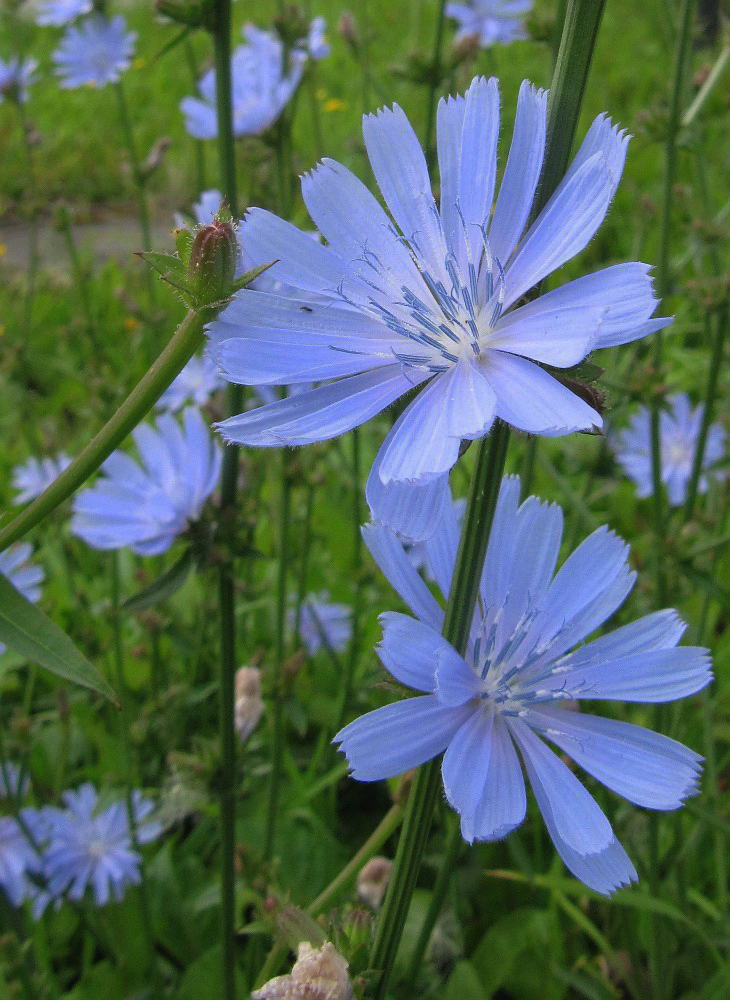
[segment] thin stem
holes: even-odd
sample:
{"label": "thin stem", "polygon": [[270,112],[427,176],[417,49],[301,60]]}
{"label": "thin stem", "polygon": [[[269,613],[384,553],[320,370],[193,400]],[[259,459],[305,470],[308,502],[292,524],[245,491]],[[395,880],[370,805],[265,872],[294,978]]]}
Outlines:
{"label": "thin stem", "polygon": [[361,531],[362,517],[361,510],[362,476],[360,440],[360,428],[355,428],[352,433],[352,483],[353,553],[352,564],[355,583],[351,620],[352,624],[352,633],[343,682],[342,695],[334,732],[342,728],[350,702],[359,648],[360,632],[360,617],[362,589],[362,536]]}
{"label": "thin stem", "polygon": [[33,194],[30,221],[28,267],[27,278],[27,286],[24,304],[23,333],[23,358],[27,352],[31,331],[33,306],[34,302],[39,260],[38,249],[38,212],[35,198],[38,187],[38,180],[30,132],[30,124],[26,116],[23,104],[19,100],[17,104],[24,146],[28,163],[28,176]]}
{"label": "thin stem", "polygon": [[[191,137],[194,153],[196,185],[196,196],[206,189],[205,178],[205,156],[204,141]],[[200,76],[194,48],[189,34],[186,34],[184,42],[184,50],[190,73],[193,87],[197,88]]]}
{"label": "thin stem", "polygon": [[64,208],[59,213],[57,224],[64,238],[71,263],[72,271],[77,287],[79,297],[86,321],[86,330],[95,349],[100,352],[102,346],[97,335],[87,283],[77,248],[75,243],[68,213]]}
{"label": "thin stem", "polygon": [[[480,579],[505,464],[510,433],[506,424],[497,421],[489,438],[481,440],[478,445],[461,536],[444,620],[443,635],[461,655],[465,652],[476,603]],[[381,972],[375,991],[378,1000],[384,998],[428,838],[433,811],[440,790],[440,761],[434,760],[420,768],[415,776],[394,863],[392,880],[386,898],[369,962],[371,968]]]}
{"label": "thin stem", "polygon": [[[222,847],[221,854],[222,903],[221,921],[223,990],[223,1000],[234,1000],[236,971],[235,908],[235,822],[236,742],[234,721],[236,654],[236,629],[233,549],[235,545],[237,526],[236,500],[238,483],[239,448],[233,444],[226,449],[223,462],[220,517],[225,533],[223,540],[224,557],[221,562],[219,581],[221,672],[220,703],[220,722],[222,751],[221,806]],[[214,0],[214,29],[213,33],[220,181],[223,195],[234,218],[238,216],[237,186],[232,108],[231,57],[231,0]],[[243,388],[232,384],[228,389],[227,410],[229,414],[239,413],[243,407]]]}
{"label": "thin stem", "polygon": [[295,615],[293,632],[293,636],[299,636],[303,604],[306,598],[308,573],[309,555],[311,549],[313,505],[315,488],[311,479],[307,484],[305,505],[304,526],[302,545],[302,553],[300,562],[299,579],[297,590]]}
{"label": "thin stem", "polygon": [[290,455],[288,449],[282,449],[280,456],[279,556],[277,583],[276,632],[274,668],[272,676],[273,716],[272,759],[265,836],[264,858],[267,862],[273,859],[280,787],[281,781],[286,724],[284,712],[283,668],[286,646],[286,599],[289,528],[290,493],[291,487],[288,470]]}
{"label": "thin stem", "polygon": [[436,96],[441,77],[441,54],[444,30],[446,0],[440,0],[437,16],[437,22],[430,67],[431,73],[427,95],[426,110],[426,128],[424,146],[429,175],[432,171],[434,166],[436,151],[433,141],[436,103]]}
{"label": "thin stem", "polygon": [[165,348],[144,376],[110,419],[60,476],[38,497],[0,531],[0,552],[4,550],[42,520],[64,501],[94,473],[117,446],[144,417],[193,355],[203,339],[204,325],[215,317],[217,308],[206,308],[198,310],[190,310]]}

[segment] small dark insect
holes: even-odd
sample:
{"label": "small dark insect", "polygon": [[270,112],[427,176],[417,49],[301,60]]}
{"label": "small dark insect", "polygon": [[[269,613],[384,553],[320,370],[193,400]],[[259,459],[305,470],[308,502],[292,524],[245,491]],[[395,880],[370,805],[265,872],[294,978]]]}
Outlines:
{"label": "small dark insect", "polygon": [[300,311],[306,312],[308,313],[312,313],[313,311],[311,307],[305,305],[301,305],[303,306],[300,306]]}

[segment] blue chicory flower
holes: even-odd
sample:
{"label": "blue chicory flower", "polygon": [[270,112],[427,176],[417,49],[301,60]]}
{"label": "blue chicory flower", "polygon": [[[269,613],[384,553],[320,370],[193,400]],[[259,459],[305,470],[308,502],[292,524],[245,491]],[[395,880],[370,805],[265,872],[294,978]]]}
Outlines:
{"label": "blue chicory flower", "polygon": [[457,21],[458,27],[455,39],[457,43],[465,39],[476,37],[481,48],[489,48],[495,45],[507,45],[527,37],[524,27],[523,18],[533,8],[533,0],[467,0],[467,2],[451,2],[446,4],[445,11],[447,16]]}
{"label": "blue chicory flower", "polygon": [[[583,249],[595,233],[609,208],[623,168],[628,138],[602,114],[594,121],[566,176],[528,232],[523,235],[544,157],[547,93],[522,83],[512,145],[494,210],[499,114],[498,81],[476,78],[464,97],[442,99],[437,113],[441,185],[440,210],[433,199],[423,151],[400,107],[364,117],[365,144],[378,183],[398,229],[359,179],[339,163],[327,159],[302,181],[302,193],[311,217],[329,245],[319,246],[291,225],[260,209],[252,209],[241,226],[241,240],[254,263],[277,260],[270,274],[298,290],[297,298],[279,299],[253,289],[235,298],[210,327],[223,376],[235,383],[261,385],[328,380],[326,385],[225,420],[218,428],[226,440],[258,447],[302,445],[334,437],[359,425],[414,388],[421,387],[387,436],[368,480],[368,500],[377,518],[385,506],[402,508],[413,532],[414,483],[422,496],[437,495],[419,527],[420,538],[428,537],[444,504],[445,475],[456,462],[462,440],[482,438],[497,417],[528,433],[555,436],[602,426],[599,413],[541,366],[570,369],[594,349],[626,343],[667,325],[669,319],[650,320],[656,306],[647,264],[623,263],[580,278],[522,305],[525,293]],[[313,291],[323,297],[319,306],[304,298]]]}
{"label": "blue chicory flower", "polygon": [[[233,130],[236,137],[261,134],[276,121],[300,82],[307,54],[294,49],[289,56],[288,66],[285,73],[282,43],[278,37],[248,24],[243,28],[246,43],[235,50],[231,59]],[[180,107],[186,119],[185,126],[190,135],[198,139],[215,139],[218,135],[215,69],[210,69],[201,77],[198,87],[201,98],[186,97],[181,101]]]}
{"label": "blue chicory flower", "polygon": [[326,39],[326,19],[322,16],[317,16],[311,22],[307,38],[306,50],[310,58],[314,61],[320,61],[328,57],[330,53],[330,46]]}
{"label": "blue chicory flower", "polygon": [[101,87],[117,82],[130,65],[137,36],[135,32],[127,32],[125,19],[118,15],[109,20],[99,16],[93,16],[68,28],[53,56],[61,87],[67,89],[85,86]]}
{"label": "blue chicory flower", "polygon": [[6,98],[17,103],[25,103],[28,98],[28,89],[37,79],[35,72],[38,66],[37,60],[30,58],[21,59],[13,57],[7,60],[0,59],[0,104]]}
{"label": "blue chicory flower", "polygon": [[39,26],[47,26],[60,27],[68,24],[77,18],[90,12],[93,6],[92,0],[43,0],[38,5],[35,20]]}
{"label": "blue chicory flower", "polygon": [[206,356],[192,358],[156,403],[158,408],[174,412],[180,409],[188,403],[194,403],[201,407],[205,405],[216,391],[225,384],[218,374],[215,362]]}
{"label": "blue chicory flower", "polygon": [[20,906],[25,900],[37,898],[38,888],[32,876],[38,876],[42,870],[41,854],[31,839],[35,835],[37,810],[25,809],[19,814],[26,829],[25,831],[16,817],[5,816],[0,817],[0,885],[12,906]]}
{"label": "blue chicory flower", "polygon": [[114,549],[129,546],[139,555],[148,556],[164,553],[186,529],[189,523],[198,519],[205,503],[217,486],[221,467],[221,450],[212,440],[209,430],[198,410],[189,407],[182,413],[182,426],[169,412],[158,416],[155,428],[148,424],[139,425],[132,433],[142,460],[143,467],[121,451],[114,452],[103,464],[104,477],[92,488],[81,492],[74,500],[71,530],[90,545],[99,549]]}
{"label": "blue chicory flower", "polygon": [[[201,193],[200,200],[192,205],[192,214],[195,221],[199,226],[207,226],[211,224],[217,215],[224,201],[223,195],[216,189],[210,189]],[[183,229],[189,228],[189,224],[181,214],[176,213],[174,218],[177,227]]]}
{"label": "blue chicory flower", "polygon": [[[43,569],[29,562],[33,547],[28,543],[20,543],[12,546],[0,553],[0,574],[4,575],[15,588],[30,602],[37,603],[40,598],[40,585],[44,579],[44,573]],[[0,641],[0,653],[5,652],[6,646]]]}
{"label": "blue chicory flower", "polygon": [[40,495],[67,468],[71,461],[69,456],[62,452],[54,457],[47,457],[40,460],[32,457],[24,463],[13,470],[13,486],[18,492],[13,501],[13,505],[21,505]]}
{"label": "blue chicory flower", "polygon": [[[315,655],[320,649],[328,647],[335,652],[344,652],[352,636],[351,610],[347,606],[329,602],[327,594],[310,595],[306,597],[302,605],[299,626],[299,637],[310,656]],[[291,608],[288,614],[289,627],[293,628],[295,624],[295,611]]]}
{"label": "blue chicory flower", "polygon": [[[678,506],[685,503],[704,411],[703,403],[693,408],[687,394],[676,394],[667,398],[668,408],[660,413],[659,424],[661,466],[661,481],[665,485],[670,505]],[[633,416],[628,426],[611,438],[616,457],[624,472],[635,483],[638,498],[649,497],[653,491],[651,447],[651,412],[643,405]],[[725,432],[718,422],[708,428],[702,467],[703,474],[699,480],[698,491],[706,494],[713,474],[711,467],[724,456]]]}
{"label": "blue chicory flower", "polygon": [[[99,809],[97,791],[88,782],[78,789],[64,793],[65,809],[47,808],[48,844],[43,855],[43,869],[50,896],[57,898],[66,892],[70,899],[78,901],[82,898],[87,888],[91,888],[97,906],[121,900],[127,887],[140,881],[141,855],[134,849],[126,801],[115,801],[105,809]],[[154,840],[161,831],[159,824],[148,819],[154,805],[136,790],[132,800],[137,842],[143,844]]]}
{"label": "blue chicory flower", "polygon": [[[372,556],[416,617],[391,612],[380,616],[384,635],[377,653],[395,680],[423,694],[373,711],[349,724],[336,736],[357,780],[374,781],[394,776],[444,753],[442,773],[447,800],[460,815],[462,833],[467,842],[499,840],[517,827],[526,815],[526,795],[518,750],[550,835],[564,863],[578,879],[605,895],[636,879],[636,871],[600,808],[569,768],[546,745],[551,743],[604,785],[638,805],[657,810],[674,810],[697,789],[700,756],[670,738],[623,722],[570,710],[573,701],[598,700],[661,703],[689,696],[710,683],[711,666],[707,649],[676,646],[686,627],[674,610],[658,611],[588,642],[584,641],[621,606],[636,579],[628,564],[628,546],[604,526],[579,545],[554,576],[562,535],[563,511],[532,496],[519,506],[520,479],[509,476],[502,482],[466,655],[462,658],[441,635],[444,617],[442,607],[414,569],[395,534],[384,525],[366,525],[363,536]],[[430,541],[430,559],[441,593],[448,595],[459,539],[453,502],[448,504],[436,535]]]}

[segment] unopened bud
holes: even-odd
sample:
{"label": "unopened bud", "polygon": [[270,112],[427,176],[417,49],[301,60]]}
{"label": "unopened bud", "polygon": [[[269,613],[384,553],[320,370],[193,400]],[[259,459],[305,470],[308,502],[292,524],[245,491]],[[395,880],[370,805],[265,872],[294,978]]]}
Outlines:
{"label": "unopened bud", "polygon": [[203,27],[213,29],[215,20],[213,0],[156,0],[155,6],[158,13],[176,22],[194,28]]}
{"label": "unopened bud", "polygon": [[200,304],[208,304],[225,300],[231,292],[236,270],[238,249],[234,227],[230,222],[214,219],[212,223],[199,229],[193,239],[190,254],[188,275]]}
{"label": "unopened bud", "polygon": [[298,957],[291,974],[274,978],[252,994],[252,1000],[352,1000],[353,996],[352,986],[347,973],[348,963],[336,950],[332,944],[327,941],[321,949],[313,949],[308,942],[302,942],[298,949]]}
{"label": "unopened bud", "polygon": [[350,11],[343,11],[340,17],[337,27],[337,31],[341,38],[355,50],[359,47],[360,39],[355,19],[353,15]]}
{"label": "unopened bud", "polygon": [[384,857],[377,856],[370,859],[361,870],[357,879],[357,890],[359,899],[374,909],[379,909],[390,880],[392,872],[392,862]]}
{"label": "unopened bud", "polygon": [[236,672],[235,681],[235,729],[241,742],[245,742],[256,727],[264,711],[264,704],[261,698],[261,677],[260,670],[254,667],[242,667]]}

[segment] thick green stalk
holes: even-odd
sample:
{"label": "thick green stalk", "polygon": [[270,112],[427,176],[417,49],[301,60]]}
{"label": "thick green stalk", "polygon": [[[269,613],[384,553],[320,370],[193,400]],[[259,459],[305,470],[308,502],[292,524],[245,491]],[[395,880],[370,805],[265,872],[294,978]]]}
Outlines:
{"label": "thick green stalk", "polygon": [[[462,532],[444,619],[443,635],[460,654],[465,653],[476,603],[480,579],[503,473],[510,431],[507,426],[498,420],[489,436],[478,443]],[[428,839],[433,811],[440,789],[440,761],[434,760],[420,768],[415,775],[394,863],[392,880],[386,897],[369,963],[371,968],[381,972],[374,995],[380,1000],[385,996],[389,977],[395,958]]]}
{"label": "thick green stalk", "polygon": [[0,551],[4,550],[47,516],[85,482],[149,411],[196,351],[202,341],[204,325],[216,315],[215,307],[189,311],[168,344],[141,380],[102,429],[58,478],[38,497],[0,531]]}
{"label": "thick green stalk", "polygon": [[[220,515],[225,553],[220,565],[219,584],[221,674],[220,701],[220,720],[222,763],[221,790],[221,821],[222,853],[221,857],[222,901],[221,926],[224,1000],[235,1000],[235,828],[236,738],[234,725],[235,677],[237,658],[233,545],[236,537],[236,504],[239,456],[238,446],[232,445],[225,450],[222,477]],[[214,0],[215,27],[213,32],[220,180],[223,195],[234,219],[238,216],[237,185],[233,128],[231,80],[231,0]],[[227,413],[239,413],[243,407],[243,390],[241,386],[230,385],[227,398]]]}
{"label": "thick green stalk", "polygon": [[[665,149],[665,165],[660,233],[660,243],[657,267],[657,294],[663,301],[670,294],[672,281],[670,260],[671,221],[676,173],[678,140],[685,69],[690,42],[694,0],[683,0],[680,23],[677,36]],[[665,535],[665,510],[661,463],[660,420],[661,395],[657,395],[652,401],[651,414],[651,461],[653,492],[653,525],[655,537],[654,561],[658,607],[665,606],[667,585],[664,555]],[[663,360],[663,331],[658,331],[654,336],[653,370],[656,381],[661,384]]]}
{"label": "thick green stalk", "polygon": [[[562,178],[567,167],[596,39],[606,0],[570,0],[564,23],[563,34],[549,98],[545,162],[532,214],[533,220],[547,202]],[[462,532],[444,622],[443,635],[460,653],[465,651],[505,461],[509,429],[498,420],[488,440],[479,441]],[[383,910],[370,960],[371,969],[383,970],[375,990],[376,1000],[383,1000],[427,841],[433,809],[440,787],[439,761],[432,761],[416,772],[395,860],[393,876]]]}

